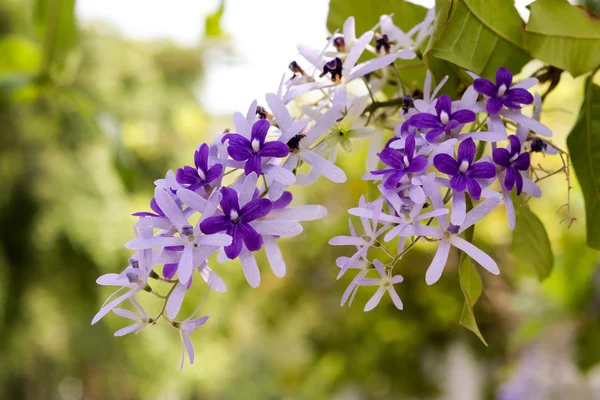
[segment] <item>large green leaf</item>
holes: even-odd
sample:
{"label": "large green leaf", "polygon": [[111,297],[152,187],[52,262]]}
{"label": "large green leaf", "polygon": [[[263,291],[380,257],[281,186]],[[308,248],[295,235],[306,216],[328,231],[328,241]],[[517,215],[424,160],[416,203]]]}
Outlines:
{"label": "large green leaf", "polygon": [[582,189],[585,203],[587,238],[587,243],[591,248],[600,249],[600,132],[600,86],[593,83],[593,77],[589,77],[586,82],[585,98],[577,121],[567,139],[567,145],[575,172]]}
{"label": "large green leaf", "polygon": [[574,77],[586,73],[600,65],[600,20],[584,8],[571,5],[567,0],[538,0],[530,6],[531,14],[526,27],[526,41],[527,47],[533,56],[549,64],[569,71]]}
{"label": "large green leaf", "polygon": [[440,59],[476,73],[481,76],[492,78],[498,67],[503,66],[515,72],[519,71],[531,58],[527,52],[522,46],[524,40],[521,25],[521,20],[515,8],[505,0],[442,0],[437,2],[436,7],[437,11],[434,32],[424,54],[424,61],[432,70],[438,80],[444,72],[444,68],[437,68]]}
{"label": "large green leaf", "polygon": [[75,0],[37,0],[35,5],[34,16],[34,26],[39,36],[43,39],[45,55],[45,63],[47,69],[55,62],[62,62],[71,49],[77,44],[79,39],[77,21],[75,14]]}
{"label": "large green leaf", "polygon": [[540,280],[545,279],[551,273],[554,262],[554,258],[549,238],[546,230],[543,224],[537,216],[533,213],[528,205],[524,205],[515,195],[513,198],[516,217],[516,223],[513,235],[511,249],[517,264],[533,269]]}
{"label": "large green leaf", "polygon": [[[471,331],[487,346],[487,343],[484,338],[479,329],[474,315],[473,308],[480,297],[482,293],[483,287],[479,273],[472,264],[471,258],[461,251],[459,263],[459,280],[461,289],[465,298],[465,302],[460,317],[460,324],[467,329]],[[472,242],[474,235],[474,225],[465,230],[464,237],[467,241]],[[472,202],[468,198],[467,203],[468,210],[472,208]]]}
{"label": "large green leaf", "polygon": [[361,0],[331,0],[329,6],[329,12],[327,20],[327,27],[331,33],[341,29],[346,19],[351,16],[355,16],[355,23],[357,34],[358,35],[373,28],[379,21],[380,16],[384,14],[394,14],[394,23],[406,32],[425,18],[427,9],[421,6],[401,0],[376,0],[368,2]]}

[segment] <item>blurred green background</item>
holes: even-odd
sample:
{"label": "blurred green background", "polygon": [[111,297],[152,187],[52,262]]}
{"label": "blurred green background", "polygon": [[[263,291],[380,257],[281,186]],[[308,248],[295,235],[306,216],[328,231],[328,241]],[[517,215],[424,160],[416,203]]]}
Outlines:
{"label": "blurred green background", "polygon": [[[574,177],[573,213],[580,219],[569,229],[559,223],[565,212],[557,210],[566,200],[566,183],[562,174],[543,182],[544,197],[529,202],[548,228],[555,257],[553,275],[539,284],[532,269],[514,260],[503,210],[500,206],[476,232],[476,243],[500,262],[502,273],[498,278],[483,273],[485,292],[474,311],[489,348],[458,324],[463,301],[456,270],[457,253],[439,283],[428,288],[423,275],[432,255],[429,247],[416,248],[400,265],[406,281],[397,288],[406,308],[399,313],[387,299],[371,313],[361,309],[373,292],[361,289],[351,308],[339,308],[340,298],[351,277],[336,281],[335,258],[349,253],[326,243],[332,237],[347,232],[347,211],[368,188],[362,180],[365,145],[340,157],[340,164],[348,173],[349,181],[341,186],[322,179],[309,190],[297,189],[295,200],[298,204],[325,204],[330,215],[318,223],[307,223],[302,236],[282,242],[289,273],[283,280],[273,277],[262,253],[259,257],[263,280],[258,290],[247,286],[238,264],[212,265],[228,284],[228,293],[211,293],[203,311],[211,315],[209,323],[191,335],[197,352],[196,363],[179,372],[180,343],[176,330],[162,323],[121,339],[111,336],[125,322],[112,314],[93,327],[91,318],[111,291],[94,284],[100,274],[122,270],[129,255],[122,245],[133,236],[131,212],[146,210],[156,180],[167,171],[191,162],[195,146],[232,125],[228,115],[211,115],[201,108],[197,92],[215,51],[227,51],[229,38],[219,28],[220,10],[207,18],[204,38],[195,46],[183,47],[167,40],[144,41],[127,39],[106,23],[80,24],[74,14],[74,0],[54,2],[26,0],[4,0],[0,5],[0,321],[0,399],[340,399],[468,399],[600,398],[600,281],[598,253],[585,247],[583,202]],[[555,142],[563,148],[581,103],[583,79],[573,80],[566,72],[557,90],[547,97],[542,121],[555,130]],[[183,312],[191,313],[205,292],[198,282],[185,302]],[[536,155],[543,166],[561,167],[558,160]],[[525,77],[541,66],[533,62],[522,72]],[[525,388],[536,395],[508,395]]]}

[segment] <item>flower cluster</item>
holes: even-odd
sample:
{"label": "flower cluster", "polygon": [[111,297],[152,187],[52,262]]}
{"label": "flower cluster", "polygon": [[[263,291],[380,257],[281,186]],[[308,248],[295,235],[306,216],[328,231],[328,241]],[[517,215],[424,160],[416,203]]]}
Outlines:
{"label": "flower cluster", "polygon": [[[432,31],[433,11],[408,33],[395,26],[390,16],[382,15],[379,25],[357,37],[353,17],[345,22],[342,32],[331,35],[325,48],[316,50],[300,44],[297,49],[305,61],[290,62],[291,77],[284,76],[277,92],[265,94],[266,104],[251,103],[247,114],[233,114],[234,130],[219,134],[212,143],[201,143],[194,153],[193,164],[167,173],[164,179],[157,180],[149,211],[135,213],[135,238],[125,245],[134,252],[123,272],[100,276],[96,283],[118,287],[92,320],[94,324],[111,311],[135,323],[114,333],[119,336],[144,329],[162,319],[179,331],[182,343],[182,367],[186,353],[191,364],[195,358],[189,334],[207,321],[208,316],[178,319],[183,299],[190,294],[192,279],[202,278],[208,291],[226,292],[226,284],[213,269],[212,255],[217,253],[216,262],[239,259],[246,280],[253,288],[260,285],[260,273],[254,253],[263,249],[274,275],[283,277],[287,268],[277,242],[282,237],[299,235],[303,230],[299,222],[320,219],[328,213],[322,205],[292,205],[291,185],[310,185],[321,177],[340,184],[346,180],[345,172],[335,165],[338,148],[350,152],[356,139],[371,138],[365,179],[379,182],[380,197],[369,203],[362,197],[358,207],[348,211],[361,219],[365,234],[358,234],[350,222],[350,235],[332,238],[331,245],[347,245],[357,249],[352,256],[337,259],[341,277],[349,269],[360,270],[342,297],[343,306],[361,286],[379,287],[364,309],[373,309],[387,291],[396,307],[402,310],[402,302],[392,287],[404,279],[392,273],[395,265],[420,239],[438,242],[438,249],[425,277],[428,284],[436,283],[444,270],[451,245],[461,249],[492,274],[500,273],[494,260],[459,235],[502,203],[506,208],[511,229],[515,223],[511,194],[540,196],[540,189],[529,178],[530,156],[524,147],[544,149],[548,142],[536,135],[550,136],[550,131],[538,121],[540,101],[536,96],[536,115],[532,118],[521,113],[520,106],[533,103],[535,98],[526,90],[536,82],[530,78],[513,85],[513,74],[500,67],[495,83],[478,77],[456,102],[446,95],[438,96],[445,79],[432,91],[432,76],[428,73],[423,89],[409,90],[409,84],[402,79],[396,60],[411,60]],[[163,300],[163,307],[157,315],[151,317],[135,298],[144,291]],[[386,251],[392,260],[386,264],[370,257],[369,250],[397,238],[397,252]],[[129,298],[137,312],[115,308]],[[155,281],[171,286],[165,295],[155,290]],[[293,117],[286,105],[294,101],[302,112]],[[320,97],[319,101],[301,102],[307,92]],[[383,88],[392,86],[398,91],[391,98],[384,95]],[[384,146],[385,126],[396,133]],[[506,120],[517,126],[515,135],[507,134]],[[492,157],[482,156],[484,147],[490,142]],[[472,209],[467,208],[468,197],[477,203]],[[498,145],[507,141],[507,148]]]}

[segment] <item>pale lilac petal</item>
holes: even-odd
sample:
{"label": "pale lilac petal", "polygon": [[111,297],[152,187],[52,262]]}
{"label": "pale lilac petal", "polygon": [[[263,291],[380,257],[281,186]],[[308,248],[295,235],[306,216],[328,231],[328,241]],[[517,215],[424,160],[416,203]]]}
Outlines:
{"label": "pale lilac petal", "polygon": [[247,139],[251,139],[251,126],[245,116],[239,112],[237,112],[232,116],[233,121],[236,131],[236,133],[241,135]]}
{"label": "pale lilac petal", "polygon": [[272,114],[274,115],[279,126],[282,130],[286,130],[293,124],[293,120],[286,106],[279,96],[272,93],[267,93],[265,97]]}
{"label": "pale lilac petal", "polygon": [[377,291],[376,292],[367,303],[364,308],[365,312],[369,311],[376,307],[379,303],[383,295],[386,291],[387,290],[383,287],[379,287]]}
{"label": "pale lilac petal", "polygon": [[453,225],[460,226],[463,222],[465,218],[466,214],[466,206],[465,193],[463,192],[459,192],[453,189],[452,194],[452,203],[451,222]]}
{"label": "pale lilac petal", "polygon": [[480,140],[490,142],[496,142],[506,140],[507,136],[505,132],[472,132],[458,135],[457,137],[458,141],[470,138],[474,140]]}
{"label": "pale lilac petal", "polygon": [[[363,218],[367,218],[372,219],[374,218],[374,211],[369,209],[361,208],[351,208],[348,212],[349,214]],[[405,222],[404,219],[386,214],[380,214],[378,220],[382,221],[394,223],[401,223]]]}
{"label": "pale lilac petal", "polygon": [[306,134],[306,136],[303,140],[304,143],[309,146],[321,136],[329,131],[340,116],[344,108],[345,107],[339,104],[335,104],[321,117],[317,120],[315,124]]}
{"label": "pale lilac petal", "polygon": [[153,217],[149,216],[147,217],[143,217],[138,220],[134,225],[134,227],[150,227],[160,229],[169,229],[172,225],[170,221],[166,218],[160,217]]}
{"label": "pale lilac petal", "polygon": [[241,208],[252,199],[256,186],[258,180],[258,176],[254,171],[245,177],[240,189],[238,190],[238,194],[239,204]]}
{"label": "pale lilac petal", "polygon": [[182,188],[177,191],[177,195],[184,203],[190,207],[195,211],[202,213],[206,209],[207,201],[203,197],[196,193],[188,189]]}
{"label": "pale lilac petal", "polygon": [[475,89],[473,85],[470,85],[464,93],[459,103],[459,108],[462,109],[471,109],[471,108],[476,102],[479,95],[479,94]]}
{"label": "pale lilac petal", "polygon": [[275,181],[279,182],[282,184],[287,186],[292,185],[296,182],[296,176],[292,172],[285,168],[281,166],[272,164],[266,164],[262,166],[263,173]]}
{"label": "pale lilac petal", "polygon": [[545,125],[534,119],[524,115],[517,111],[505,110],[501,112],[505,117],[514,121],[543,136],[550,137],[552,136],[552,131]]}
{"label": "pale lilac petal", "polygon": [[363,278],[359,280],[358,283],[361,286],[380,286],[381,284],[381,279],[369,278]]}
{"label": "pale lilac petal", "polygon": [[114,308],[112,311],[117,315],[131,320],[138,321],[140,320],[140,315],[137,313],[133,312],[129,310],[118,308]]}
{"label": "pale lilac petal", "polygon": [[185,345],[186,349],[187,349],[188,357],[190,364],[193,364],[195,359],[194,350],[193,346],[189,337],[187,334],[182,334],[182,340]]}
{"label": "pale lilac petal", "polygon": [[487,121],[488,128],[490,131],[497,132],[504,134],[508,137],[508,134],[501,118],[498,114],[495,114],[490,116],[490,117]]}
{"label": "pale lilac petal", "polygon": [[435,88],[433,92],[431,94],[430,99],[435,99],[438,93],[448,80],[450,76],[446,75]]}
{"label": "pale lilac petal", "polygon": [[121,275],[114,273],[108,273],[110,274],[105,274],[96,279],[96,283],[100,285],[111,286],[122,286],[118,283],[120,276]]}
{"label": "pale lilac petal", "polygon": [[143,323],[135,323],[124,328],[117,330],[114,334],[114,336],[119,337],[121,337],[133,332],[144,325]]}
{"label": "pale lilac petal", "polygon": [[366,47],[373,38],[374,32],[370,31],[366,31],[352,46],[352,48],[346,58],[343,64],[343,69],[349,71],[353,68]]}
{"label": "pale lilac petal", "polygon": [[327,210],[324,206],[318,205],[307,205],[305,206],[289,207],[281,209],[272,210],[268,217],[269,218],[275,220],[306,221],[312,221],[320,219],[327,215]]}
{"label": "pale lilac petal", "polygon": [[398,310],[402,310],[403,308],[403,304],[400,298],[392,286],[387,289],[387,291],[391,298],[394,304]]}
{"label": "pale lilac petal", "polygon": [[404,49],[396,53],[397,58],[406,60],[410,60],[416,58],[416,56],[417,56],[415,52],[409,49]]}
{"label": "pale lilac petal", "polygon": [[124,301],[136,294],[140,289],[133,289],[122,295],[116,299],[107,304],[102,307],[94,317],[91,323],[93,325],[101,319],[114,308],[120,304]]}
{"label": "pale lilac petal", "polygon": [[232,243],[232,239],[229,235],[225,234],[217,233],[218,234],[204,235],[197,237],[195,243],[200,244],[211,246],[227,246]]}
{"label": "pale lilac petal", "polygon": [[392,240],[397,236],[401,234],[404,229],[410,225],[404,224],[400,224],[393,227],[385,236],[383,241],[388,242]]}
{"label": "pale lilac petal", "polygon": [[347,80],[350,81],[354,79],[359,78],[369,73],[380,69],[392,63],[396,59],[399,57],[395,54],[390,54],[384,56],[373,59],[362,63],[355,66],[350,73]]}
{"label": "pale lilac petal", "polygon": [[222,196],[221,191],[215,190],[210,196],[207,201],[206,206],[198,223],[199,223],[210,217],[215,215],[219,206]]}
{"label": "pale lilac petal", "polygon": [[447,215],[449,212],[449,210],[445,208],[441,208],[443,209],[438,209],[425,213],[419,215],[412,220],[416,221],[425,220],[434,217],[438,217],[443,215]]}
{"label": "pale lilac petal", "polygon": [[500,185],[501,187],[504,198],[506,214],[507,214],[508,225],[510,230],[514,230],[516,223],[516,217],[513,203],[512,198],[510,192],[506,189],[505,185]]}
{"label": "pale lilac petal", "polygon": [[212,289],[218,292],[226,292],[227,288],[223,280],[213,271],[208,266],[204,266],[200,271],[200,273],[203,279],[208,285]]}
{"label": "pale lilac petal", "polygon": [[373,263],[375,267],[375,268],[382,278],[386,278],[387,276],[387,275],[384,268],[382,263],[379,260],[375,259]]}
{"label": "pale lilac petal", "polygon": [[191,277],[194,268],[193,261],[193,254],[194,248],[193,244],[191,245],[185,245],[178,267],[178,276],[181,283],[187,284]]}
{"label": "pale lilac petal", "polygon": [[500,272],[496,263],[492,258],[477,247],[456,235],[452,235],[450,242],[456,247],[463,251],[475,261],[491,273],[497,275],[500,273]]}
{"label": "pale lilac petal", "polygon": [[461,233],[489,214],[490,212],[496,208],[496,206],[502,203],[502,200],[497,194],[494,196],[486,199],[478,204],[466,214],[464,221],[460,224],[460,228],[458,232]]}
{"label": "pale lilac petal", "polygon": [[340,306],[344,306],[350,295],[351,295],[355,288],[357,288],[358,281],[362,279],[366,273],[366,271],[360,271],[357,275],[350,283],[344,292],[342,297],[341,300]]}
{"label": "pale lilac petal", "polygon": [[411,226],[407,226],[403,232],[403,236],[428,236],[436,238],[441,238],[445,235],[440,229],[424,225],[413,225]]}
{"label": "pale lilac petal", "polygon": [[440,279],[448,258],[450,249],[450,243],[442,239],[439,244],[438,248],[434,257],[430,265],[427,270],[426,275],[426,282],[429,286],[435,283]]}
{"label": "pale lilac petal", "polygon": [[433,78],[431,72],[427,69],[424,84],[424,95],[423,95],[425,103],[430,103],[431,95],[431,90],[432,80]]}
{"label": "pale lilac petal", "polygon": [[305,84],[297,85],[299,86],[294,86],[288,90],[283,99],[285,104],[287,104],[299,96],[314,90],[323,89],[335,85],[335,83],[326,81],[321,81],[317,82],[310,82]]}
{"label": "pale lilac petal", "polygon": [[531,77],[523,80],[513,85],[512,88],[518,88],[529,89],[534,86],[538,83],[538,79],[536,78]]}
{"label": "pale lilac petal", "polygon": [[355,20],[353,16],[349,16],[344,23],[342,33],[343,31],[344,38],[347,44],[348,43],[352,43],[356,40],[355,25]]}
{"label": "pale lilac petal", "polygon": [[280,277],[284,277],[286,273],[286,265],[284,260],[280,249],[276,242],[275,238],[271,236],[263,236],[263,242],[268,261],[275,276]]}
{"label": "pale lilac petal", "polygon": [[305,151],[301,151],[299,154],[302,159],[309,164],[322,175],[328,179],[336,183],[342,183],[346,181],[346,176],[343,170],[333,164],[319,155],[312,151],[307,150]]}
{"label": "pale lilac petal", "polygon": [[186,285],[179,282],[169,297],[166,304],[167,316],[172,320],[176,318],[179,313],[184,298],[186,293],[187,289]]}
{"label": "pale lilac petal", "polygon": [[251,223],[252,227],[260,234],[265,235],[288,236],[293,236],[297,235],[301,233],[303,229],[301,225],[294,221],[287,221],[283,220],[279,221],[271,220],[263,220],[261,221],[255,221]]}
{"label": "pale lilac petal", "polygon": [[245,278],[251,287],[255,288],[260,285],[260,273],[255,259],[253,254],[249,250],[243,249],[239,256],[242,266]]}
{"label": "pale lilac petal", "polygon": [[408,193],[411,200],[417,204],[421,204],[425,203],[426,199],[426,197],[422,187],[418,186],[411,185],[408,190]]}
{"label": "pale lilac petal", "polygon": [[541,193],[541,188],[534,182],[525,176],[523,176],[523,192],[524,192],[534,197],[541,197],[542,191]]}
{"label": "pale lilac petal", "polygon": [[125,244],[126,248],[134,250],[149,249],[170,246],[176,246],[184,244],[182,237],[154,237],[149,239],[143,238],[137,238],[130,241]]}
{"label": "pale lilac petal", "polygon": [[342,245],[342,246],[349,245],[361,246],[365,244],[364,240],[362,238],[353,236],[336,236],[329,240],[328,244],[337,246]]}
{"label": "pale lilac petal", "polygon": [[317,69],[317,70],[322,71],[325,61],[322,57],[319,51],[302,44],[298,44],[297,49],[301,56],[303,57]]}
{"label": "pale lilac petal", "polygon": [[181,210],[177,205],[171,196],[166,191],[162,189],[157,187],[155,190],[155,199],[157,204],[167,217],[177,228],[179,231],[185,225],[189,225]]}

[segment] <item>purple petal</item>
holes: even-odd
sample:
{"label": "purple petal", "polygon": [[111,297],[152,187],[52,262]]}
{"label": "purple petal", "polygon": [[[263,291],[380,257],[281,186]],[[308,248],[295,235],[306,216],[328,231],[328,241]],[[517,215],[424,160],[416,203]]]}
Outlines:
{"label": "purple petal", "polygon": [[384,183],[384,188],[388,190],[391,190],[395,188],[399,183],[402,178],[406,173],[406,171],[402,170],[395,170],[395,172],[392,172],[386,179]]}
{"label": "purple petal", "polygon": [[467,184],[467,188],[472,199],[476,201],[480,200],[481,192],[481,186],[474,178],[468,177]]}
{"label": "purple petal", "polygon": [[435,115],[427,113],[419,113],[414,115],[410,119],[410,125],[414,126],[414,127],[423,129],[428,128],[434,128],[442,126],[442,125],[438,117]]}
{"label": "purple petal", "polygon": [[289,153],[289,148],[287,144],[282,142],[268,142],[264,144],[258,154],[263,157],[276,157],[281,158],[287,156]]}
{"label": "purple petal", "polygon": [[404,169],[405,167],[404,160],[402,154],[397,150],[390,148],[384,148],[378,155],[382,162],[387,165],[393,168],[398,169]]}
{"label": "purple petal", "polygon": [[416,134],[411,134],[405,139],[404,153],[407,157],[409,164],[412,160],[414,155],[416,145],[415,147],[416,139],[415,141]]}
{"label": "purple petal", "polygon": [[510,190],[514,187],[516,171],[512,168],[507,168],[504,183],[505,187],[509,190]]}
{"label": "purple petal", "polygon": [[457,162],[454,158],[447,154],[443,153],[435,156],[433,162],[434,165],[439,171],[448,175],[454,175],[458,174]]}
{"label": "purple petal", "polygon": [[205,183],[209,183],[219,178],[223,171],[223,165],[219,164],[216,164],[205,172]]}
{"label": "purple petal", "polygon": [[406,168],[406,172],[408,172],[412,173],[421,171],[426,167],[428,162],[425,156],[419,156],[415,158],[414,158],[410,164],[408,168]]}
{"label": "purple petal", "polygon": [[286,207],[292,202],[293,198],[291,192],[287,191],[285,191],[276,201],[272,202],[272,208],[273,210],[278,209],[282,209]]}
{"label": "purple petal", "polygon": [[492,155],[493,161],[498,165],[506,168],[510,167],[510,158],[511,156],[508,150],[503,148],[497,148],[493,150]]}
{"label": "purple petal", "polygon": [[460,143],[458,150],[457,163],[461,163],[466,160],[469,164],[472,164],[476,153],[476,146],[472,138],[468,138]]}
{"label": "purple petal", "polygon": [[505,85],[508,90],[512,84],[513,76],[511,72],[507,69],[503,67],[499,67],[496,73],[496,83],[497,87],[500,87],[501,85]]}
{"label": "purple petal", "polygon": [[226,216],[230,216],[231,210],[239,211],[238,194],[234,189],[227,188],[226,186],[221,189],[222,198],[220,203],[222,210]]}
{"label": "purple petal", "polygon": [[196,168],[200,168],[202,171],[206,171],[208,168],[208,162],[209,148],[207,144],[203,143],[195,152],[194,157],[194,163],[196,167]]}
{"label": "purple petal", "polygon": [[228,215],[221,216],[216,216],[210,217],[206,219],[200,223],[200,229],[203,233],[208,234],[212,234],[220,232],[225,231],[231,228],[232,223]]}
{"label": "purple petal", "polygon": [[487,79],[483,78],[479,78],[474,80],[474,89],[478,92],[487,96],[491,97],[495,97],[497,93],[497,90],[496,85]]}
{"label": "purple petal", "polygon": [[176,272],[178,267],[178,263],[171,263],[169,264],[164,264],[162,273],[164,278],[169,280],[173,278]]}
{"label": "purple petal", "polygon": [[258,140],[261,146],[264,142],[269,129],[270,125],[269,121],[265,119],[260,119],[254,123],[252,127],[251,136],[251,140],[259,139]]}
{"label": "purple petal", "polygon": [[467,187],[467,185],[468,177],[458,174],[453,176],[450,180],[450,187],[455,190],[460,192],[464,191]]}
{"label": "purple petal", "polygon": [[493,163],[487,162],[478,162],[473,164],[472,164],[468,171],[467,170],[467,175],[472,178],[481,179],[488,179],[496,177],[496,168]]}
{"label": "purple petal", "polygon": [[492,115],[497,113],[502,109],[503,103],[501,99],[495,98],[490,98],[487,103],[486,107],[486,111],[490,114]]}
{"label": "purple petal", "polygon": [[238,234],[242,239],[246,247],[250,251],[257,251],[261,249],[262,243],[262,237],[253,227],[248,224],[241,223],[237,225],[237,230]]}
{"label": "purple petal", "polygon": [[525,89],[519,88],[512,88],[507,91],[503,98],[504,100],[512,103],[521,104],[531,104],[534,102],[534,98],[532,94]]}
{"label": "purple petal", "polygon": [[509,147],[510,155],[513,156],[516,154],[520,153],[521,149],[521,143],[519,139],[516,135],[510,135],[508,139],[509,139]]}
{"label": "purple petal", "polygon": [[272,207],[272,203],[269,199],[263,198],[257,198],[249,202],[240,210],[239,215],[239,223],[248,223],[257,219],[261,218],[265,216],[271,211]]}
{"label": "purple petal", "polygon": [[472,122],[476,120],[476,115],[473,111],[467,110],[458,110],[450,116],[451,119],[459,122],[462,124],[464,124]]}
{"label": "purple petal", "polygon": [[512,167],[518,170],[522,170],[524,171],[528,169],[530,165],[530,153],[525,152],[520,154],[516,160],[512,162]]}
{"label": "purple petal", "polygon": [[447,95],[441,95],[438,99],[435,106],[436,111],[438,116],[440,116],[443,110],[449,117],[451,114],[452,101],[451,98]]}
{"label": "purple petal", "polygon": [[258,176],[260,176],[262,172],[261,164],[262,158],[260,155],[251,154],[247,161],[246,161],[244,170],[246,175],[250,175],[253,171]]}
{"label": "purple petal", "polygon": [[233,259],[237,258],[240,254],[242,250],[242,246],[243,242],[238,230],[239,225],[235,225],[226,232],[232,237],[232,244],[228,246],[224,247],[225,254],[229,259]]}
{"label": "purple petal", "polygon": [[445,132],[445,127],[441,126],[428,131],[425,137],[427,141],[432,142],[439,136],[443,133]]}
{"label": "purple petal", "polygon": [[522,191],[523,187],[523,178],[519,172],[517,171],[515,171],[514,178],[515,176],[515,181],[517,193],[517,195],[520,195]]}
{"label": "purple petal", "polygon": [[236,134],[226,134],[223,139],[229,139],[229,144],[227,150],[228,154],[236,161],[245,161],[253,154],[251,142],[243,136]]}

